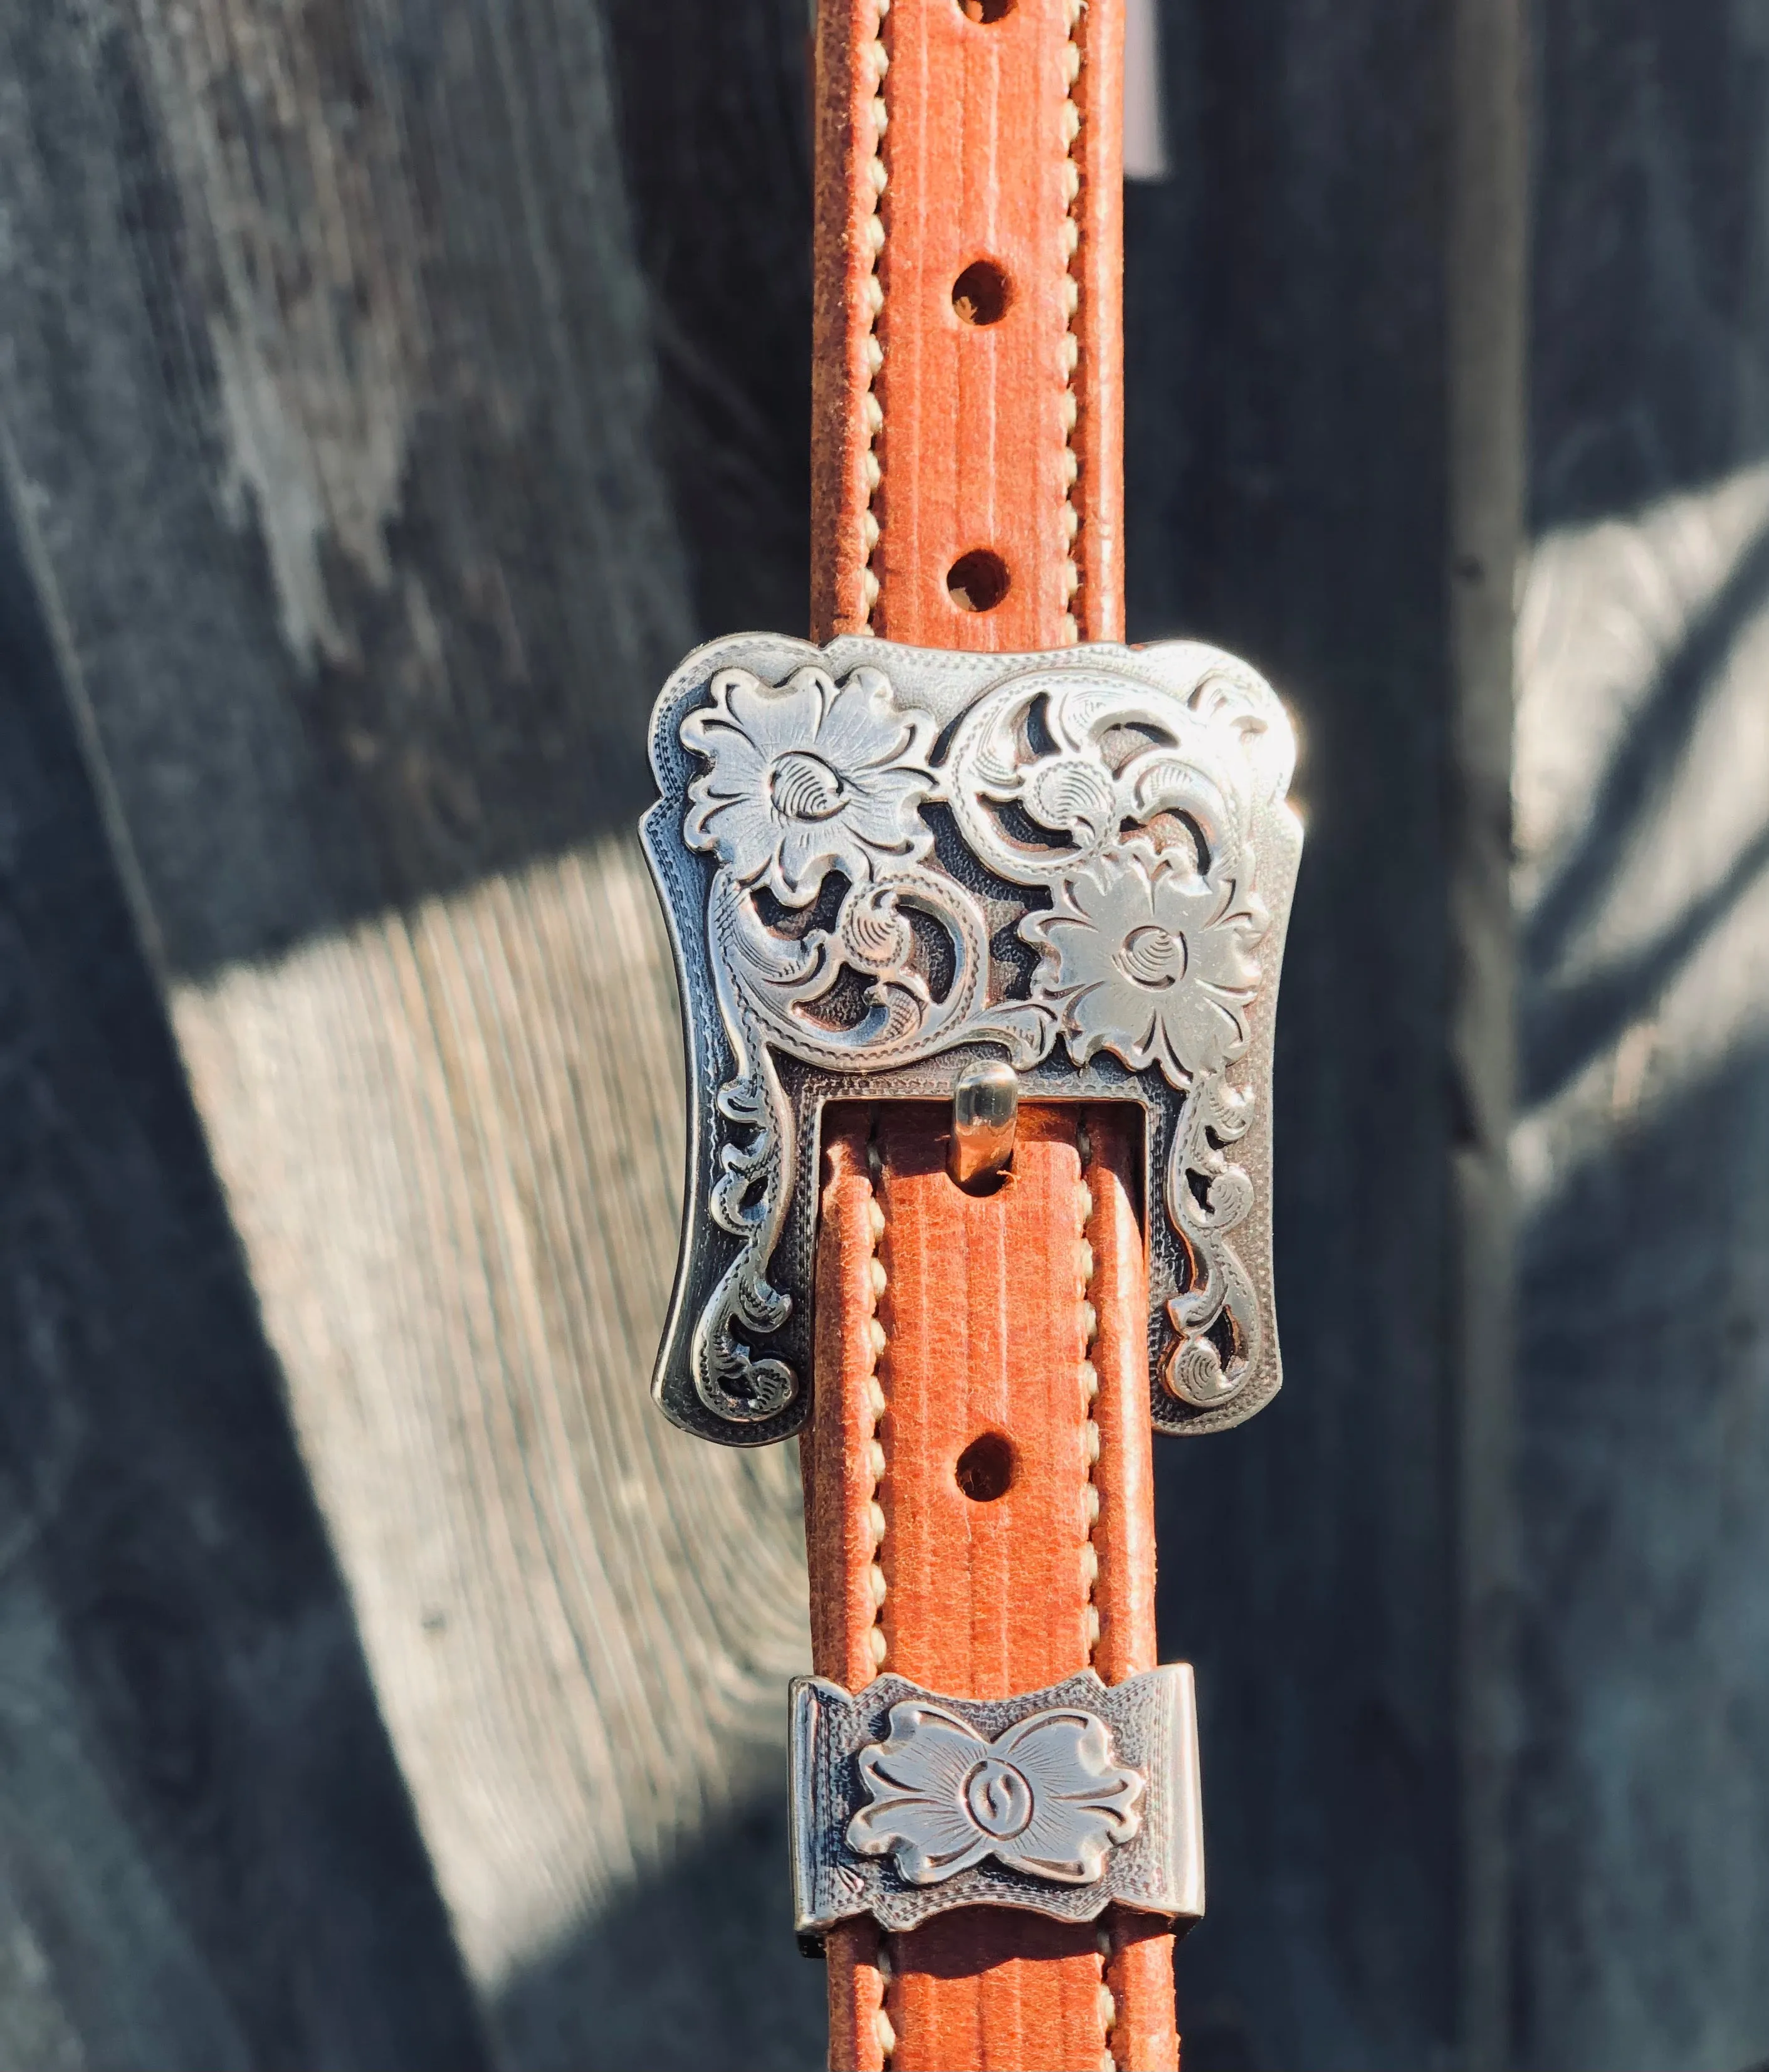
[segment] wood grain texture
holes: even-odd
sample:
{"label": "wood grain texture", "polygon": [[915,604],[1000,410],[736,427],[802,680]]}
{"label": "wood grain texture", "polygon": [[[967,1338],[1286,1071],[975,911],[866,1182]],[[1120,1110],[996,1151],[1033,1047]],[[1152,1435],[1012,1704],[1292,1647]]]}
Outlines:
{"label": "wood grain texture", "polygon": [[623,171],[645,282],[659,397],[659,438],[700,629],[713,635],[745,627],[800,631],[809,625],[811,215],[807,9],[797,0],[748,0],[736,7],[704,0],[601,0],[617,83]]}
{"label": "wood grain texture", "polygon": [[380,2072],[392,2064],[477,2072],[486,2061],[473,2003],[372,1695],[348,1601],[290,1433],[277,1369],[109,853],[69,712],[8,528],[0,523],[0,2064],[40,2072],[215,2066]]}
{"label": "wood grain texture", "polygon": [[[500,2063],[757,2063],[794,2049],[817,1985],[790,1947],[777,1850],[748,1833],[752,1804],[778,1798],[783,1680],[805,1655],[804,1575],[794,1462],[693,1446],[655,1418],[645,1389],[675,1244],[682,1126],[678,1028],[660,923],[623,826],[644,799],[641,726],[658,680],[692,636],[688,587],[658,442],[651,310],[619,171],[612,64],[599,11],[547,7],[77,4],[1,25],[0,182],[6,209],[0,405],[9,487],[143,936],[158,967],[195,1100],[392,1740]],[[683,2012],[681,1974],[623,1941],[626,1912],[651,1941],[708,1848],[742,1924],[728,1966],[739,1985]],[[162,2051],[144,2029],[124,2058],[254,2062],[257,2045]],[[378,2062],[441,2062],[414,2045]]]}
{"label": "wood grain texture", "polygon": [[1759,1957],[1769,1926],[1769,22],[1761,7],[1549,0],[1539,8],[1531,492],[1537,538],[1522,599],[1517,779],[1521,923],[1520,1494],[1526,1707],[1517,1791],[1521,2064],[1734,2068],[1769,2061],[1769,1986]]}
{"label": "wood grain texture", "polygon": [[[1502,1400],[1506,1045],[1504,742],[1509,721],[1506,593],[1518,547],[1519,199],[1469,184],[1521,179],[1515,64],[1506,80],[1503,12],[1407,0],[1320,9],[1280,0],[1226,7],[1172,0],[1162,9],[1173,181],[1127,193],[1127,545],[1132,637],[1200,636],[1244,654],[1277,685],[1300,723],[1296,797],[1308,831],[1278,1017],[1274,1265],[1287,1371],[1283,1397],[1245,1429],[1158,1458],[1163,1650],[1196,1663],[1210,1851],[1210,1915],[1180,1951],[1180,2021],[1190,2062],[1401,2069],[1480,2051],[1504,2023],[1507,1904],[1491,1782],[1506,1720],[1500,1552],[1488,1533],[1508,1494]],[[1486,559],[1478,582],[1456,566],[1477,530]],[[1457,1315],[1486,1334],[1474,1364]],[[1481,1700],[1478,1745],[1465,1733],[1469,1696]]]}
{"label": "wood grain texture", "polygon": [[161,11],[96,1],[10,21],[1,140],[10,213],[6,401],[12,471],[34,564],[52,596],[168,971],[188,975],[269,952],[347,919],[565,849],[628,810],[645,789],[640,729],[652,683],[689,633],[680,558],[655,456],[645,295],[627,236],[599,18],[593,11],[236,8],[227,0]]}
{"label": "wood grain texture", "polygon": [[1512,1794],[1517,1709],[1515,1400],[1516,1223],[1509,1155],[1516,1101],[1517,936],[1511,890],[1516,596],[1525,537],[1527,456],[1527,14],[1522,0],[1457,0],[1451,21],[1451,114],[1447,233],[1447,360],[1449,728],[1444,801],[1449,958],[1448,1054],[1455,1105],[1451,1143],[1447,1370],[1456,1408],[1454,1566],[1458,1634],[1455,1685],[1459,1918],[1456,1950],[1457,2038],[1467,2063],[1502,2066],[1511,2058],[1515,2019]]}
{"label": "wood grain texture", "polygon": [[475,1977],[496,1984],[751,1792],[775,1789],[782,1688],[804,1653],[805,1588],[786,1453],[749,1459],[684,1438],[657,1416],[644,1385],[660,1328],[684,1104],[672,1035],[673,989],[651,887],[630,845],[608,846],[392,915],[174,994],[174,1016],[273,1341],[290,1380],[291,1409],[463,1951]]}

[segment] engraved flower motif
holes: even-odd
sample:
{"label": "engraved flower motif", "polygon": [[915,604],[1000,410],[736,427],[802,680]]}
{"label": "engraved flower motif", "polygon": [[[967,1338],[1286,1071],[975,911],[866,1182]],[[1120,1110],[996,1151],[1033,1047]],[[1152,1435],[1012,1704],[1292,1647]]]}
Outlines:
{"label": "engraved flower motif", "polygon": [[690,786],[683,839],[691,848],[714,851],[743,884],[764,887],[786,906],[811,903],[828,870],[839,867],[853,881],[867,878],[875,866],[920,861],[931,849],[933,837],[918,812],[937,781],[926,761],[935,730],[927,715],[897,709],[882,672],[859,667],[839,684],[816,667],[807,666],[774,688],[745,668],[729,668],[713,676],[709,703],[691,713],[679,730],[683,743],[712,766]]}
{"label": "engraved flower motif", "polygon": [[1137,1772],[1115,1764],[1105,1721],[1082,1710],[1057,1709],[1032,1715],[991,1741],[951,1712],[925,1701],[905,1700],[890,1708],[889,1739],[862,1749],[857,1762],[872,1802],[852,1815],[846,1832],[848,1847],[865,1856],[893,1854],[898,1873],[912,1885],[938,1884],[992,1855],[1009,1867],[1061,1883],[1091,1883],[1101,1876],[1107,1848],[1132,1839],[1140,1826],[1144,1781]]}
{"label": "engraved flower motif", "polygon": [[1107,1048],[1135,1071],[1157,1063],[1171,1084],[1218,1069],[1242,1053],[1250,1038],[1248,1014],[1259,983],[1258,947],[1269,927],[1269,914],[1257,894],[1237,904],[1234,884],[1217,885],[1168,852],[1137,841],[1089,862],[1057,887],[1053,909],[1026,918],[1020,935],[1043,952],[1033,993],[1060,1006],[1068,1050],[1077,1065]]}

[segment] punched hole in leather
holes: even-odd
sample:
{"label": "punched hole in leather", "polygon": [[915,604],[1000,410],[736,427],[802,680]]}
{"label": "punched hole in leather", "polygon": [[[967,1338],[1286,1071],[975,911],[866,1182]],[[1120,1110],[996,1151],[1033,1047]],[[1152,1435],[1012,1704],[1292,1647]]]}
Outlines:
{"label": "punched hole in leather", "polygon": [[1005,599],[1012,586],[1012,574],[1004,558],[990,549],[979,548],[966,551],[952,565],[947,574],[947,589],[954,603],[963,612],[980,614],[991,611]]}
{"label": "punched hole in leather", "polygon": [[1014,1479],[1015,1457],[1012,1440],[1004,1433],[984,1432],[964,1448],[954,1466],[954,1478],[962,1492],[975,1503],[993,1503],[1008,1492]]}
{"label": "punched hole in leather", "polygon": [[955,281],[952,292],[953,306],[962,322],[983,328],[1002,321],[1011,301],[1011,286],[1006,273],[992,261],[980,258],[967,266]]}

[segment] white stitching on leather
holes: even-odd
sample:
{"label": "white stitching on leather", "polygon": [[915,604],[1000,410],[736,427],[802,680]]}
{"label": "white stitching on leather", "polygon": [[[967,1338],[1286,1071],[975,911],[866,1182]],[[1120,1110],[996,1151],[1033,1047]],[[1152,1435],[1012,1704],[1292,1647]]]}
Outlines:
{"label": "white stitching on leather", "polygon": [[861,461],[866,492],[860,519],[864,557],[861,591],[864,630],[870,631],[871,615],[880,593],[879,578],[870,564],[880,541],[880,528],[872,502],[881,481],[881,471],[874,446],[883,429],[883,414],[873,386],[882,364],[882,350],[876,336],[876,324],[884,306],[884,291],[877,268],[886,237],[880,204],[889,178],[881,144],[888,125],[888,109],[884,85],[890,60],[880,33],[890,0],[875,0],[872,37],[861,52],[860,63],[872,66],[874,90],[869,113],[872,127],[872,145],[862,170],[862,188],[869,208],[863,234],[863,252],[866,269],[861,289],[867,313],[863,347],[867,372],[860,406],[864,438]]}
{"label": "white stitching on leather", "polygon": [[888,1650],[881,1615],[887,1593],[886,1581],[880,1558],[887,1521],[876,1494],[887,1470],[887,1459],[879,1433],[887,1405],[876,1370],[889,1340],[876,1312],[888,1284],[886,1269],[877,1252],[885,1230],[885,1218],[875,1190],[883,1161],[874,1136],[868,1141],[867,1156],[868,1178],[874,1191],[868,1198],[866,1211],[869,1246],[868,1264],[866,1338],[871,1361],[865,1386],[867,1405],[871,1420],[867,1446],[871,1483],[868,1494],[868,1519],[872,1547],[868,1579],[873,1607],[867,1642],[875,1675],[883,1670]]}
{"label": "white stitching on leather", "polygon": [[[888,1523],[877,1493],[889,1466],[879,1431],[888,1405],[876,1370],[888,1345],[888,1336],[876,1312],[889,1284],[887,1270],[878,1252],[886,1231],[886,1218],[877,1191],[884,1166],[877,1138],[876,1111],[866,1147],[866,1167],[871,1191],[865,1207],[869,1243],[867,1281],[867,1337],[872,1362],[865,1387],[871,1423],[868,1446],[871,1482],[867,1510],[873,1555],[868,1573],[873,1609],[868,1642],[875,1674],[883,1671],[888,1647],[881,1619],[887,1586],[880,1559]],[[890,2072],[897,2037],[888,2009],[893,1967],[887,1936],[880,1930],[873,1963],[880,1980],[880,2004],[873,2018],[873,2033],[880,2049],[881,2072]]]}
{"label": "white stitching on leather", "polygon": [[1062,520],[1066,543],[1062,575],[1065,639],[1078,643],[1081,633],[1071,605],[1082,579],[1073,548],[1082,524],[1082,512],[1073,496],[1079,475],[1079,458],[1072,442],[1078,417],[1074,378],[1080,357],[1080,340],[1075,328],[1081,293],[1080,281],[1070,269],[1080,249],[1082,227],[1076,212],[1082,190],[1081,171],[1074,153],[1082,130],[1082,114],[1074,94],[1084,56],[1078,34],[1086,0],[1068,0],[1069,39],[1065,53],[1069,87],[1061,115],[1065,154],[1065,208],[1061,231],[1068,323],[1060,350],[1065,386],[1061,408],[1065,441],[1060,484],[1063,498]]}
{"label": "white stitching on leather", "polygon": [[1114,1997],[1110,1988],[1102,1982],[1098,1990],[1098,2003],[1102,2037],[1102,2053],[1100,2062],[1101,2072],[1117,2072],[1117,2060],[1112,2048],[1111,2039],[1116,2025],[1117,2014]]}
{"label": "white stitching on leather", "polygon": [[1102,1920],[1095,1929],[1095,1949],[1101,1959],[1100,2000],[1097,2002],[1101,2019],[1102,2054],[1098,2063],[1098,2072],[1119,2072],[1112,2046],[1112,2039],[1117,2021],[1116,2000],[1106,1981],[1106,1971],[1113,1954],[1111,1936],[1106,1922]]}
{"label": "white stitching on leather", "polygon": [[895,1975],[888,1935],[881,1931],[879,1936],[875,1964],[881,1982],[880,2005],[874,2017],[874,2030],[882,2053],[882,2072],[891,2072],[892,2058],[898,2038],[889,2011],[891,1985]]}
{"label": "white stitching on leather", "polygon": [[1093,1158],[1090,1139],[1084,1122],[1076,1133],[1082,1171],[1076,1189],[1077,1240],[1075,1256],[1082,1355],[1077,1369],[1083,1400],[1089,1412],[1083,1429],[1086,1467],[1084,1502],[1087,1533],[1080,1554],[1087,1594],[1085,1614],[1087,1658],[1091,1665],[1101,1635],[1101,1624],[1094,1594],[1098,1573],[1098,1560],[1093,1535],[1100,1515],[1101,1503],[1096,1472],[1101,1453],[1101,1430],[1091,1412],[1099,1391],[1099,1377],[1090,1356],[1098,1333],[1098,1312],[1092,1298],[1097,1261],[1086,1234],[1094,1204],[1088,1175]]}
{"label": "white stitching on leather", "polygon": [[[1082,1285],[1082,1325],[1085,1353],[1090,1354],[1098,1335],[1094,1252],[1084,1232],[1094,1203],[1089,1178],[1094,1163],[1091,1138],[1084,1118],[1077,1126],[1077,1138],[1082,1173],[1077,1201],[1083,1231],[1077,1248],[1077,1267]],[[1102,1634],[1094,1593],[1099,1568],[1092,1537],[1100,1517],[1101,1502],[1096,1471],[1101,1453],[1099,1426],[1090,1413],[1086,1428],[1089,1470],[1086,1492],[1089,1537],[1083,1556],[1088,1586],[1088,1657],[1091,1666]],[[1112,2042],[1118,2017],[1115,1998],[1106,1982],[1106,1969],[1113,1952],[1107,1922],[1102,1921],[1096,1930],[1095,1945],[1102,1965],[1098,2003],[1102,2051],[1098,2072],[1118,2072]],[[1098,1372],[1090,1359],[1083,1357],[1080,1370],[1082,1393],[1090,1409],[1097,1401],[1100,1387]]]}

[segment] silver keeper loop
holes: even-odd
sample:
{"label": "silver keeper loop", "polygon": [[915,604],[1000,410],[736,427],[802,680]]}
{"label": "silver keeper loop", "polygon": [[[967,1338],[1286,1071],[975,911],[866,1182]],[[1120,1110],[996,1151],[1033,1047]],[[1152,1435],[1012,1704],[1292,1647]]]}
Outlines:
{"label": "silver keeper loop", "polygon": [[1204,1913],[1204,1881],[1194,1687],[1190,1665],[1175,1663],[1107,1686],[1090,1670],[1041,1691],[999,1700],[962,1700],[932,1692],[891,1674],[854,1694],[825,1678],[798,1678],[791,1688],[791,1755],[795,1926],[802,1942],[815,1942],[840,1919],[869,1913],[886,1929],[901,1933],[950,1908],[979,1905],[1016,1906],[1073,1921],[1091,1920],[1114,1903],[1191,1925]]}

